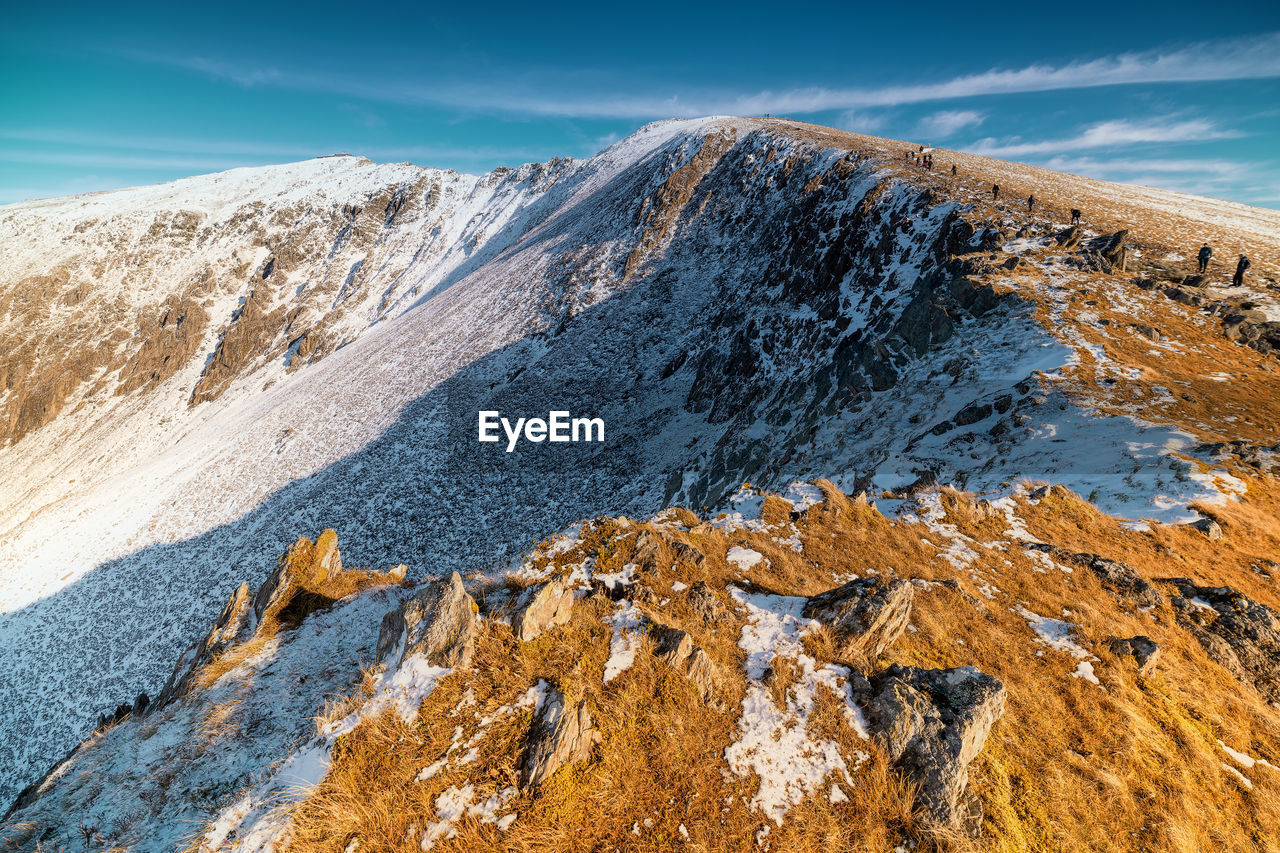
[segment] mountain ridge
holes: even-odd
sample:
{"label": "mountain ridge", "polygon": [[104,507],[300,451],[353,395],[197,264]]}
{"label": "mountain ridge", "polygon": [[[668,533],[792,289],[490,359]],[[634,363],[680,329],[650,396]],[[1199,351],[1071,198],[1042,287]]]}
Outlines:
{"label": "mountain ridge", "polygon": [[[901,144],[773,120],[717,119],[653,124],[588,161],[554,161],[481,177],[403,170],[396,181],[305,204],[287,193],[214,227],[157,219],[133,222],[133,267],[120,262],[120,243],[105,242],[107,270],[123,284],[132,268],[146,271],[143,293],[175,295],[150,283],[167,263],[215,266],[210,285],[188,299],[207,315],[195,344],[158,334],[158,352],[185,351],[184,361],[117,395],[131,362],[117,349],[91,362],[96,390],[69,389],[65,408],[0,451],[6,469],[18,472],[0,500],[0,573],[5,585],[0,629],[17,638],[0,667],[0,680],[25,702],[4,711],[4,730],[45,732],[0,757],[10,794],[81,737],[99,709],[144,687],[154,692],[196,623],[214,618],[232,584],[257,580],[298,531],[337,527],[357,565],[410,564],[414,578],[507,562],[531,540],[599,513],[647,515],[670,503],[720,507],[745,479],[779,489],[792,480],[828,477],[849,491],[891,491],[943,481],[991,492],[1020,477],[1061,482],[1134,523],[1195,519],[1187,505],[1239,498],[1240,473],[1202,445],[1237,437],[1258,448],[1275,443],[1253,402],[1234,415],[1176,397],[1152,374],[1164,355],[1219,362],[1264,387],[1276,381],[1266,353],[1227,341],[1216,318],[1134,285],[1149,261],[1175,267],[1173,237],[1194,212],[1162,213],[1133,232],[1136,271],[1122,274],[1056,242],[1067,195],[1041,189],[1042,171],[1001,165],[1041,196],[1047,219],[986,202],[986,158],[936,151],[963,169],[958,181],[907,165]],[[622,434],[607,450],[538,448],[506,458],[477,456],[472,432],[477,405],[532,414],[562,407],[603,412]],[[5,321],[37,265],[16,229],[4,238]],[[1124,313],[1195,342],[1196,354],[1159,349],[1148,335],[1111,340]],[[1092,238],[1120,228],[1121,190],[1112,186],[1087,213]],[[1251,328],[1268,324],[1274,298],[1262,289],[1200,300],[1252,304]],[[1207,202],[1198,214],[1220,232],[1239,225],[1261,235],[1269,214],[1218,221]],[[9,366],[3,405],[43,383]],[[1256,276],[1275,275],[1275,233],[1254,252]],[[88,264],[36,289],[78,293]],[[49,352],[66,352],[67,337],[50,317]],[[1087,285],[1115,306],[1088,306],[1075,290]],[[62,240],[76,252],[88,239],[76,222]],[[25,344],[35,335],[31,324],[0,330]],[[15,228],[13,205],[0,208],[0,229]],[[78,660],[56,651],[74,637]],[[94,623],[103,610],[127,624]],[[180,590],[147,587],[162,577]]]}

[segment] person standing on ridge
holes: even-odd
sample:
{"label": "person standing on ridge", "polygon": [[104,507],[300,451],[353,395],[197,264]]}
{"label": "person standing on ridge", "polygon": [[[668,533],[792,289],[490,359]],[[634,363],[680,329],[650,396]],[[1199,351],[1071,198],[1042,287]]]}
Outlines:
{"label": "person standing on ridge", "polygon": [[1205,243],[1199,251],[1197,256],[1198,260],[1198,273],[1203,275],[1206,271],[1212,256],[1212,249],[1208,243]]}
{"label": "person standing on ridge", "polygon": [[999,184],[993,184],[992,191],[993,201],[998,199],[1000,188]]}
{"label": "person standing on ridge", "polygon": [[1071,224],[1075,225],[1080,223],[1082,214],[1080,210],[1072,208],[1071,213]]}
{"label": "person standing on ridge", "polygon": [[1249,260],[1246,255],[1240,254],[1233,280],[1233,286],[1243,286],[1245,274],[1251,265]]}
{"label": "person standing on ridge", "polygon": [[957,168],[955,164],[953,164],[951,168],[951,175],[956,177],[957,173]]}
{"label": "person standing on ridge", "polygon": [[1028,196],[1027,203],[1029,213],[1033,212],[1034,206],[1036,200],[1034,194]]}

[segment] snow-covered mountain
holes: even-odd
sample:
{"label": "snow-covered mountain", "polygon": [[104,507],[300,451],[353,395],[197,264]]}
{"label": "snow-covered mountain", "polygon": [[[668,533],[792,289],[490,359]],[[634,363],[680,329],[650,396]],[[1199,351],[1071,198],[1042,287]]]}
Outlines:
{"label": "snow-covered mountain", "polygon": [[[0,670],[0,802],[7,802],[92,730],[99,712],[162,686],[181,650],[202,636],[241,581],[257,586],[297,535],[337,528],[348,566],[408,565],[411,579],[517,563],[532,542],[597,514],[649,516],[669,504],[720,509],[744,481],[772,490],[825,476],[846,491],[896,492],[937,482],[1002,495],[1018,480],[1058,482],[1131,524],[1184,521],[1247,488],[1217,446],[1268,470],[1274,427],[1235,387],[1274,388],[1271,341],[1280,308],[1265,285],[1280,259],[1280,213],[1099,182],[942,151],[934,155],[959,176],[922,171],[903,156],[908,145],[782,121],[718,118],[654,123],[586,161],[556,160],[478,177],[341,155],[286,166],[244,169],[152,187],[0,207]],[[560,410],[605,421],[604,443],[478,443],[480,410],[518,419]],[[1204,239],[1254,257],[1250,288],[1178,286],[1170,271]],[[1036,211],[990,198],[991,182],[1041,199]],[[1085,228],[1063,238],[1070,207],[1086,209]]]}

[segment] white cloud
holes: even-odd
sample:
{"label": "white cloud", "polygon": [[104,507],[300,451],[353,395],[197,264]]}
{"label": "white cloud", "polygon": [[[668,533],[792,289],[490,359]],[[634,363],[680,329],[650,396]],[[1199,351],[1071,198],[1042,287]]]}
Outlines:
{"label": "white cloud", "polygon": [[884,129],[888,122],[890,116],[884,113],[876,114],[870,114],[864,111],[849,110],[844,112],[834,123],[835,127],[853,132],[869,134],[875,134]]}
{"label": "white cloud", "polygon": [[1241,177],[1255,170],[1254,165],[1235,161],[1210,159],[1146,159],[1142,158],[1100,159],[1088,157],[1054,157],[1043,164],[1053,170],[1093,175],[1134,173],[1139,171],[1170,174],[1185,173],[1213,175],[1228,178]]}
{"label": "white cloud", "polygon": [[921,119],[917,126],[917,134],[926,138],[930,137],[947,138],[965,128],[980,125],[985,119],[985,114],[972,110],[947,110],[934,113]]}
{"label": "white cloud", "polygon": [[1127,53],[1058,65],[1033,65],[1018,69],[993,69],[936,83],[872,88],[838,88],[814,87],[747,93],[716,91],[665,94],[582,91],[547,96],[546,91],[565,91],[565,86],[520,87],[504,79],[500,85],[481,85],[465,80],[433,80],[428,83],[363,79],[355,75],[247,68],[244,63],[205,58],[132,53],[127,55],[136,60],[182,68],[248,87],[270,86],[294,90],[320,91],[368,100],[443,106],[469,111],[623,119],[712,115],[804,114],[832,110],[853,110],[972,97],[1118,85],[1268,78],[1280,77],[1280,31],[1252,37],[1201,42],[1170,49]]}
{"label": "white cloud", "polygon": [[1138,122],[1123,120],[1104,121],[1090,126],[1076,136],[1052,140],[1024,141],[1017,139],[998,140],[993,138],[983,139],[966,148],[975,153],[1004,158],[1039,154],[1109,148],[1148,143],[1178,143],[1207,141],[1239,137],[1238,131],[1219,129],[1214,123],[1203,119],[1180,119],[1170,116]]}

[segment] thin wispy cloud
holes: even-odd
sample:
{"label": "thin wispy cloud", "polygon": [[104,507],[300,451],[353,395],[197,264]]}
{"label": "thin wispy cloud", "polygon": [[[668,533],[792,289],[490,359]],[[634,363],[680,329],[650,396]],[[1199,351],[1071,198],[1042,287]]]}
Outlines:
{"label": "thin wispy cloud", "polygon": [[971,110],[947,110],[934,113],[920,120],[917,126],[917,134],[923,137],[949,138],[961,130],[982,124],[985,119],[985,114]]}
{"label": "thin wispy cloud", "polygon": [[1117,159],[1100,159],[1089,157],[1054,157],[1043,164],[1053,170],[1093,175],[1128,174],[1140,171],[1167,174],[1200,174],[1218,176],[1225,178],[1236,178],[1257,171],[1257,165],[1227,160],[1121,158]]}
{"label": "thin wispy cloud", "polygon": [[834,122],[834,126],[844,130],[860,133],[875,134],[883,130],[888,126],[891,116],[885,113],[869,113],[859,110],[850,110],[845,112]]}
{"label": "thin wispy cloud", "polygon": [[500,85],[478,85],[470,81],[437,79],[425,83],[363,78],[353,75],[291,70],[273,67],[252,68],[240,61],[134,52],[126,55],[136,60],[180,68],[247,87],[269,87],[322,92],[366,100],[442,106],[466,111],[596,118],[686,117],[721,114],[754,115],[764,113],[785,115],[885,107],[974,97],[1135,84],[1183,83],[1280,77],[1280,31],[1251,37],[1198,42],[1167,49],[1142,51],[1075,61],[1059,65],[1039,64],[1013,69],[993,69],[936,82],[899,86],[856,88],[812,87],[750,93],[703,91],[664,94],[585,91],[548,95],[545,90],[567,86],[521,87],[504,80]]}
{"label": "thin wispy cloud", "polygon": [[1029,155],[1113,148],[1141,144],[1198,142],[1236,138],[1242,135],[1238,131],[1220,128],[1213,122],[1202,119],[1182,119],[1174,117],[1162,117],[1143,121],[1115,120],[1100,122],[1088,127],[1074,137],[1032,141],[988,138],[982,139],[966,148],[972,152],[1001,158],[1020,157]]}

